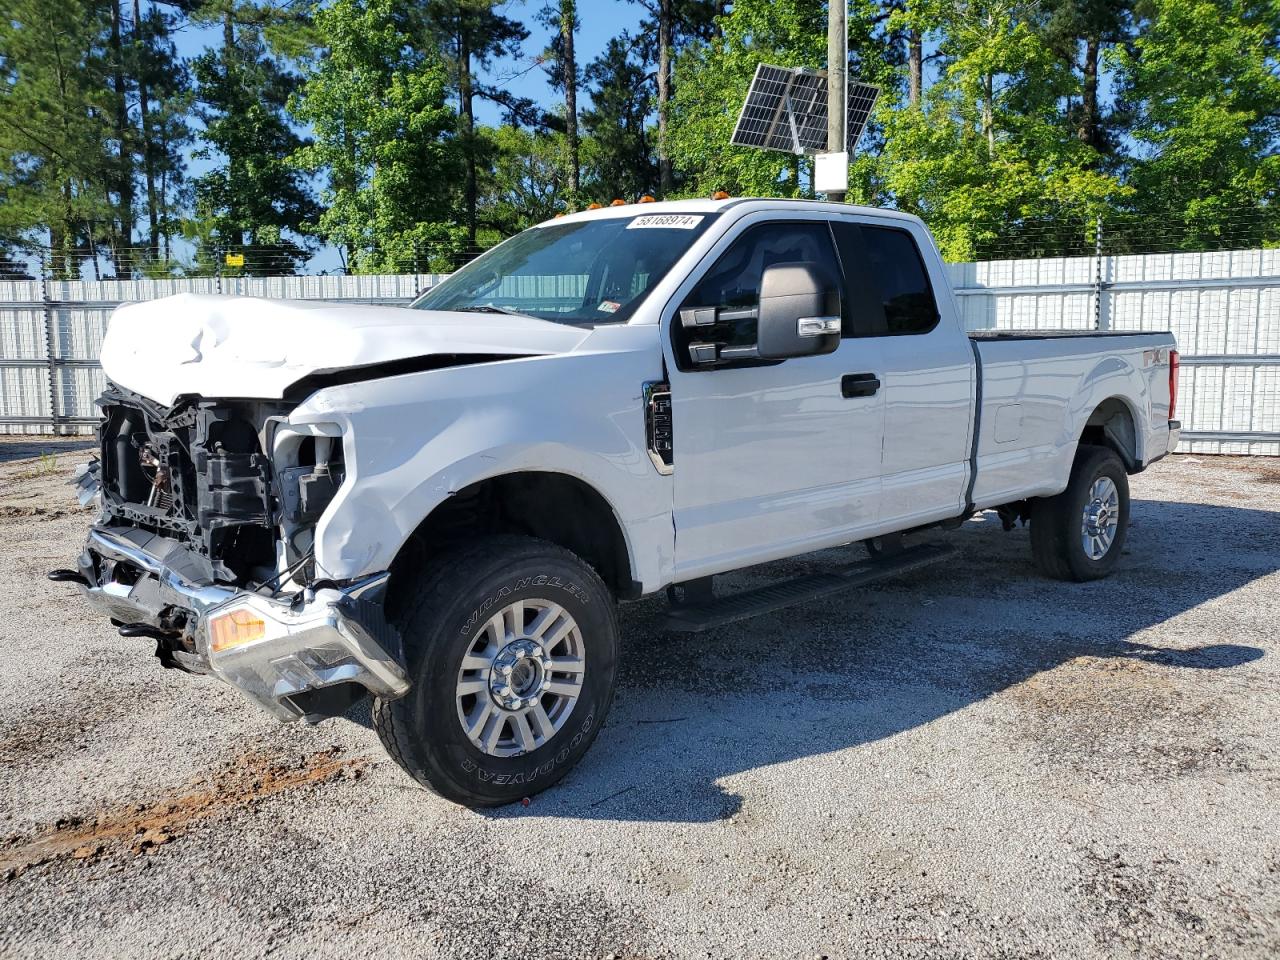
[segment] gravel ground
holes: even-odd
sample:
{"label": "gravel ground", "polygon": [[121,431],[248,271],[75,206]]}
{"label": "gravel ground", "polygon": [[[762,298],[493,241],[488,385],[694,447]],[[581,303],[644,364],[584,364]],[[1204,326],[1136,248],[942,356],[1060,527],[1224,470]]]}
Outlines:
{"label": "gravel ground", "polygon": [[[960,563],[695,638],[659,633],[657,601],[624,608],[624,664],[614,711],[587,759],[559,786],[526,806],[478,814],[423,793],[383,756],[364,712],[316,727],[279,725],[215,682],[160,669],[145,641],[123,639],[89,612],[74,590],[45,581],[44,572],[73,560],[89,520],[63,482],[85,443],[0,441],[0,950],[0,957],[23,957],[507,957],[1277,957],[1280,948],[1280,462],[1173,457],[1137,478],[1128,554],[1111,580],[1081,586],[1044,581],[1031,570],[1026,530],[1006,534],[992,517],[941,536],[962,549]],[[729,578],[740,584],[820,566],[833,551]]]}

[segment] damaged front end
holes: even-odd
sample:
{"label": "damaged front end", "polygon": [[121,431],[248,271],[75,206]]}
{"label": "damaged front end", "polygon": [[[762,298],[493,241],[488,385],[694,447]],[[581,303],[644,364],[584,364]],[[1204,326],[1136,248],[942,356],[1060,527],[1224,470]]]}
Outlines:
{"label": "damaged front end", "polygon": [[282,720],[338,714],[366,692],[393,699],[408,690],[399,636],[383,615],[386,572],[343,583],[317,579],[313,548],[316,524],[344,481],[341,439],[311,428],[295,433],[286,422],[290,404],[277,401],[180,400],[169,409],[113,385],[101,396],[100,459],[75,478],[82,503],[98,496],[102,510],[75,571],[53,571],[51,579],[77,581],[89,599],[127,635],[153,637],[164,665],[218,676]]}

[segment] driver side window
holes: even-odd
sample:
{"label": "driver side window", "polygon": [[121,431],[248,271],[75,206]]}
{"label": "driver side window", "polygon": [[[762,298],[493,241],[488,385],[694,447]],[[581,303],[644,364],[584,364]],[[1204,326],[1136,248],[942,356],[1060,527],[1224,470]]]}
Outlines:
{"label": "driver side window", "polygon": [[826,222],[778,221],[755,225],[745,230],[715,262],[682,303],[672,324],[675,354],[681,369],[698,368],[691,358],[701,344],[715,343],[732,353],[733,349],[752,348],[757,344],[757,310],[759,306],[762,276],[766,268],[779,264],[803,262],[818,264],[833,277],[841,276]]}

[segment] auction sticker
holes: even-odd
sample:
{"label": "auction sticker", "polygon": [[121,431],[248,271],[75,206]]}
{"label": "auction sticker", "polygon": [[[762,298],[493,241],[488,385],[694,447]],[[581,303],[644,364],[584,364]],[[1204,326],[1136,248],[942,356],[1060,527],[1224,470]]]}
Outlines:
{"label": "auction sticker", "polygon": [[705,217],[698,215],[664,214],[666,215],[656,215],[640,216],[633,220],[627,225],[626,229],[679,229],[688,230],[697,227]]}

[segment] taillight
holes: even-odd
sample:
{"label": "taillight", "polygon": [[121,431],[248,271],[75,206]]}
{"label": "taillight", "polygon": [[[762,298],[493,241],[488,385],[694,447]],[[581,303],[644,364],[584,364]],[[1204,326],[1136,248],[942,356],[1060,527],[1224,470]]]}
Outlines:
{"label": "taillight", "polygon": [[1179,368],[1180,363],[1178,350],[1170,350],[1169,393],[1170,398],[1168,419],[1172,421],[1176,419]]}

